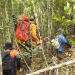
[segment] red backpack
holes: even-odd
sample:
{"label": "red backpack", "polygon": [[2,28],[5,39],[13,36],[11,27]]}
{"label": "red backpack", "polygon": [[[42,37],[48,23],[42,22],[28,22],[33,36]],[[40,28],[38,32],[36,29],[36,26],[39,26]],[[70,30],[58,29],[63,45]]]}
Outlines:
{"label": "red backpack", "polygon": [[20,40],[25,42],[26,41],[28,40],[29,34],[29,27],[28,16],[26,15],[22,15],[21,17],[21,15],[17,18],[21,20],[17,23],[16,34],[16,39]]}

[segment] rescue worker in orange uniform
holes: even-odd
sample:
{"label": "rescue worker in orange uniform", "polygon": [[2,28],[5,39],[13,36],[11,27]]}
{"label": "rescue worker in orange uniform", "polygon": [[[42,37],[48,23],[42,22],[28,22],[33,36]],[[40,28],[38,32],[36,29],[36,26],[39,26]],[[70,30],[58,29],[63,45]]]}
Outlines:
{"label": "rescue worker in orange uniform", "polygon": [[[29,47],[30,51],[31,49],[31,41],[33,39],[36,43],[36,45],[40,45],[40,41],[37,36],[36,29],[36,20],[35,16],[31,16],[30,19],[29,24],[30,22],[30,30],[29,28],[30,32],[29,31],[30,38],[28,40],[30,43],[30,44],[26,43],[28,44],[25,43],[26,46]],[[30,66],[32,61],[30,61],[32,58],[32,52],[31,50],[30,55],[31,55],[30,60],[28,60],[26,61],[29,66]],[[42,42],[41,41],[41,43],[42,43]],[[32,38],[32,39],[31,39],[31,38]]]}
{"label": "rescue worker in orange uniform", "polygon": [[[32,59],[32,55],[31,46],[31,36],[32,38],[36,43],[36,45],[40,45],[40,41],[37,37],[36,32],[36,20],[35,16],[31,16],[30,21],[29,21],[28,17],[24,17],[27,18],[27,22],[28,20],[30,24],[29,31],[30,29],[29,35],[30,35],[29,39],[25,42],[25,46],[27,46],[29,48],[31,57],[30,59]],[[29,66],[31,65],[31,62],[28,58],[26,61]],[[19,20],[23,18],[24,14],[21,16],[21,14],[18,18]],[[24,48],[24,46],[22,46],[18,41],[18,46],[22,48]],[[17,24],[16,19],[15,21],[16,23],[14,23],[15,27],[15,31],[17,27]],[[14,16],[14,15],[13,14],[13,16]]]}
{"label": "rescue worker in orange uniform", "polygon": [[30,17],[30,27],[31,37],[33,38],[37,45],[39,45],[40,44],[40,40],[38,38],[36,34],[36,19],[34,15]]}
{"label": "rescue worker in orange uniform", "polygon": [[12,61],[12,67],[11,71],[6,74],[7,73],[3,73],[3,75],[16,75],[16,74],[15,61],[17,62],[17,68],[19,72],[22,72],[22,69],[20,67],[20,59],[18,50],[16,50],[12,47],[12,43],[10,42],[6,42],[4,47],[3,47],[5,50],[5,52],[9,52],[10,50],[10,54]]}
{"label": "rescue worker in orange uniform", "polygon": [[[30,33],[28,34],[32,34],[29,36],[32,37],[38,46],[41,42],[42,44],[42,40],[40,43],[40,41],[37,37],[36,32],[36,19],[34,15],[30,17],[30,21],[29,21],[30,25]],[[16,32],[17,25],[17,22],[15,16],[16,15],[13,15],[13,19],[15,28],[14,28]],[[18,20],[19,20],[23,19],[24,13],[23,16],[21,15],[18,16]],[[28,20],[28,16],[25,16],[25,19],[26,17],[28,22],[29,18]]]}

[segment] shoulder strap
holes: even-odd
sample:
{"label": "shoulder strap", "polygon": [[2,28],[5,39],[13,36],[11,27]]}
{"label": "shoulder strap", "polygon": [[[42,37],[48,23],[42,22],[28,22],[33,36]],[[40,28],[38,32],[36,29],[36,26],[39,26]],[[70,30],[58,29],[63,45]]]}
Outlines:
{"label": "shoulder strap", "polygon": [[9,50],[11,51],[5,52],[6,51],[1,52],[1,56],[3,59],[6,55],[10,55],[8,54],[13,50]]}
{"label": "shoulder strap", "polygon": [[[26,20],[22,20],[22,26],[19,28],[22,30],[22,34],[23,36],[23,31],[24,31],[23,27],[24,21],[28,21]],[[30,28],[30,23],[28,26],[28,32]]]}
{"label": "shoulder strap", "polygon": [[24,19],[22,22],[22,36],[23,34],[23,27]]}
{"label": "shoulder strap", "polygon": [[9,52],[9,53],[13,50],[11,50],[7,52]]}
{"label": "shoulder strap", "polygon": [[31,35],[30,30],[31,32],[30,27],[30,21],[28,27],[29,34],[29,38],[31,38]]}
{"label": "shoulder strap", "polygon": [[55,38],[57,39],[61,36],[59,35]]}

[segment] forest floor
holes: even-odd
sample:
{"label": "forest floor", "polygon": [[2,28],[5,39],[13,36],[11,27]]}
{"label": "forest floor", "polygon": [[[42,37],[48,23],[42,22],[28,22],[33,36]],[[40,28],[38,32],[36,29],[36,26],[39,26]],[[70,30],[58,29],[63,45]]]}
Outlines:
{"label": "forest floor", "polygon": [[[47,67],[48,65],[48,67],[51,66],[51,67],[55,65],[54,62],[54,60],[56,64],[60,64],[71,60],[75,58],[75,48],[72,49],[68,48],[64,45],[64,49],[63,58],[62,60],[59,60],[56,56],[55,54],[54,59],[49,53],[45,52],[45,58],[43,52],[41,49],[37,49],[39,50],[37,54],[35,55],[33,55],[32,60],[32,64],[30,68],[31,70],[32,68],[33,72]],[[65,66],[65,68],[63,67],[58,69],[59,74],[58,75],[70,75],[75,75],[75,69],[74,71],[75,67],[75,64],[70,65],[72,66]],[[17,75],[24,75],[28,74],[31,72],[29,70],[25,70],[24,66],[25,67],[23,64],[23,69],[24,71],[20,74],[17,72]],[[47,72],[39,74],[40,75],[56,75],[58,74],[56,74],[56,70],[53,70],[51,73]],[[74,40],[75,36],[74,38],[73,36],[72,40],[75,41],[75,38]],[[34,54],[38,51],[36,51],[32,53],[34,53]],[[46,56],[46,61],[45,59]],[[48,56],[48,54],[49,54],[49,55]],[[42,58],[42,59],[41,60],[41,58]]]}

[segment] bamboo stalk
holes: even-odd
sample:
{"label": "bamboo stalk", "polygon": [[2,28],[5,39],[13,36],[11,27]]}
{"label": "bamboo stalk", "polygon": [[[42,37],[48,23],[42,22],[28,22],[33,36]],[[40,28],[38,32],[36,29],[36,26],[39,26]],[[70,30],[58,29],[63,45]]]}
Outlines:
{"label": "bamboo stalk", "polygon": [[68,65],[74,63],[75,63],[75,59],[73,59],[73,60],[65,62],[61,64],[50,67],[47,67],[43,69],[33,72],[34,73],[26,74],[27,75],[32,75],[39,74],[43,72],[55,69],[59,68],[63,66]]}
{"label": "bamboo stalk", "polygon": [[[9,22],[9,16],[8,18],[9,13],[8,15],[8,9],[7,11],[8,3],[7,5],[8,1],[9,0],[6,0],[5,7],[5,9],[6,21]],[[11,35],[7,34],[6,39],[7,41],[11,41],[10,36]],[[7,32],[10,33],[10,29],[8,27]]]}

